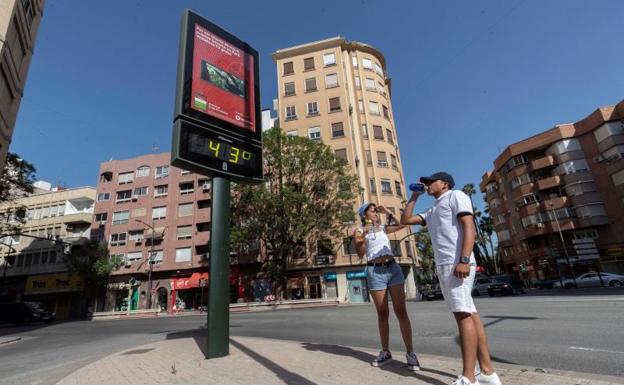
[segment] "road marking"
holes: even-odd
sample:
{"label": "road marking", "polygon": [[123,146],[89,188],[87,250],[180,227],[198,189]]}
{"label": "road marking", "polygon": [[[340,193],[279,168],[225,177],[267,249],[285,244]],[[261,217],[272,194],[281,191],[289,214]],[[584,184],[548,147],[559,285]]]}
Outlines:
{"label": "road marking", "polygon": [[573,350],[579,350],[597,352],[614,353],[619,354],[624,354],[624,351],[617,351],[602,349],[598,349],[582,347],[570,346],[569,348]]}

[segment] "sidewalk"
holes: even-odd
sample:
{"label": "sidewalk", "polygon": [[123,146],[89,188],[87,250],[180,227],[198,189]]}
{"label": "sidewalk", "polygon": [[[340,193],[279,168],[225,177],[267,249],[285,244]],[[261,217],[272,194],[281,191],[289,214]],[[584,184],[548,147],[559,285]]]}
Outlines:
{"label": "sidewalk", "polygon": [[[369,349],[244,337],[232,337],[230,347],[230,356],[205,361],[202,350],[205,346],[205,333],[180,333],[179,338],[142,346],[106,357],[82,368],[60,381],[56,385],[103,385],[113,384],[136,385],[169,384],[270,385],[274,384],[331,385],[366,385],[403,384],[418,385],[422,384],[449,385],[458,375],[460,360],[428,355],[419,355],[423,369],[419,372],[411,372],[405,369],[403,353],[395,351],[396,360],[380,368],[374,368],[369,363],[378,352]],[[619,378],[534,368],[512,365],[496,364],[504,385],[595,385],[624,384],[624,380]]]}

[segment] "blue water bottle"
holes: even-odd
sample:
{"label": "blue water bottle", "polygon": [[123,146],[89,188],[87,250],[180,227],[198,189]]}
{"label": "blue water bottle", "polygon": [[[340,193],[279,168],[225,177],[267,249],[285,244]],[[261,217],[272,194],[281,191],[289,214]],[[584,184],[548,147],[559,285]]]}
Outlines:
{"label": "blue water bottle", "polygon": [[414,192],[421,193],[425,191],[425,187],[424,184],[420,183],[413,183],[409,185],[409,190]]}

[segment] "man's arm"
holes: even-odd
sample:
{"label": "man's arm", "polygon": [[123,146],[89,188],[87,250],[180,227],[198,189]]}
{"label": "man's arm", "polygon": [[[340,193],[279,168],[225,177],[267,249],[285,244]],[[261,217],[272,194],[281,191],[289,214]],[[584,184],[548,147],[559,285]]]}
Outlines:
{"label": "man's arm", "polygon": [[[470,256],[472,253],[475,241],[475,227],[472,214],[464,213],[458,217],[458,224],[462,227],[463,235],[461,242],[461,256]],[[470,272],[470,263],[460,263],[456,267],[454,273],[457,278],[465,278],[469,276]]]}
{"label": "man's arm", "polygon": [[419,215],[413,215],[414,206],[420,194],[414,192],[409,199],[405,208],[401,216],[400,223],[403,225],[423,225],[425,221],[423,217]]}

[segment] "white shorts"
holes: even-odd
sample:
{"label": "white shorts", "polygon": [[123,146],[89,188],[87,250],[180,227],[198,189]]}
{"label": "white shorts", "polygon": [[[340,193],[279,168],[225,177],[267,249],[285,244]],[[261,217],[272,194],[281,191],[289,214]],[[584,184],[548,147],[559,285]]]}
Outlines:
{"label": "white shorts", "polygon": [[476,266],[471,264],[469,276],[464,279],[456,278],[453,273],[456,265],[450,264],[436,266],[436,270],[443,296],[451,312],[477,313],[471,294],[476,272]]}

